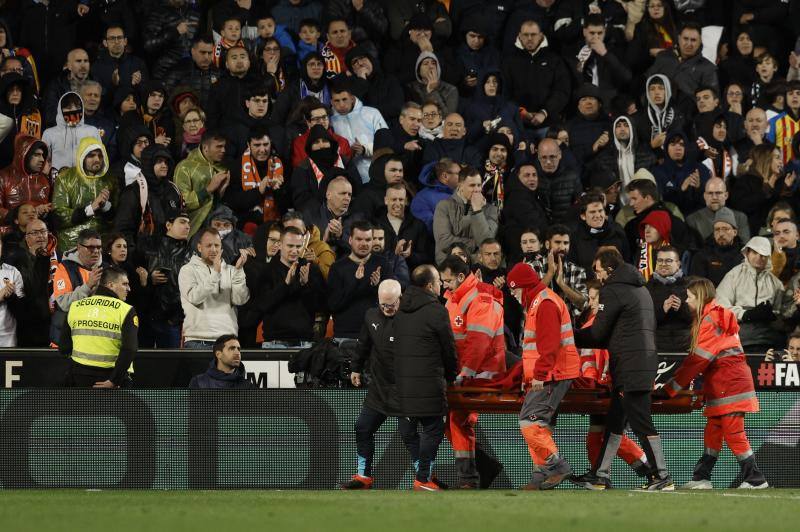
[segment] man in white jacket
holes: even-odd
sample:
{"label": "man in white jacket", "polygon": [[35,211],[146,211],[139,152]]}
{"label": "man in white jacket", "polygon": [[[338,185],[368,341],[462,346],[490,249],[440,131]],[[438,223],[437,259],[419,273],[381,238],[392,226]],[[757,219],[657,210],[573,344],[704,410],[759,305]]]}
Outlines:
{"label": "man in white jacket", "polygon": [[238,334],[237,313],[235,307],[246,303],[250,296],[243,267],[247,259],[246,251],[241,253],[234,266],[225,263],[222,258],[222,243],[218,232],[212,228],[207,228],[201,231],[197,247],[200,256],[193,256],[189,262],[180,269],[178,280],[182,306],[185,316],[183,328],[185,349],[208,349],[220,335]]}
{"label": "man in white jacket", "polygon": [[330,120],[332,126],[336,134],[341,136],[348,140],[354,155],[353,160],[364,184],[369,182],[369,167],[372,161],[373,153],[373,142],[376,131],[388,127],[379,110],[365,105],[356,97],[352,93],[347,82],[342,80],[337,82],[331,90],[331,102],[334,113]]}

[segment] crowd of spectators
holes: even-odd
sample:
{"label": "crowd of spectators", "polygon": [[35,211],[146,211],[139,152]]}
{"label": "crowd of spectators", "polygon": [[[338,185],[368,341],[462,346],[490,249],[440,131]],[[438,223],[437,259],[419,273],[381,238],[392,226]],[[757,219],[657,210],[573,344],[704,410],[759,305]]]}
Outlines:
{"label": "crowd of spectators", "polygon": [[129,273],[132,303],[140,319],[140,348],[210,347],[219,336],[238,334],[243,347],[306,347],[319,338],[357,339],[365,311],[378,305],[378,284],[395,278],[404,289],[414,268],[456,255],[503,295],[508,346],[517,346],[523,313],[505,285],[507,271],[524,261],[564,300],[577,321],[588,305],[594,253],[602,246],[615,246],[642,274],[655,303],[659,351],[686,351],[691,317],[685,302],[687,275],[707,276],[718,288],[719,303],[733,310],[742,325],[741,338],[747,351],[790,348],[780,356],[796,357],[800,319],[800,178],[800,1],[794,0],[75,0],[21,0],[0,6],[0,230],[1,234],[0,346],[40,347],[55,344],[69,303],[93,293],[105,265],[115,264]]}

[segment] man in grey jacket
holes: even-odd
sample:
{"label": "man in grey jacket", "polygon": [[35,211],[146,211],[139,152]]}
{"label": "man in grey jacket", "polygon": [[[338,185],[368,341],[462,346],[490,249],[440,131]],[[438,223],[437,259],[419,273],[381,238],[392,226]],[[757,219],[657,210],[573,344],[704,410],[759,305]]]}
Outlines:
{"label": "man in grey jacket", "polygon": [[498,210],[494,205],[488,204],[486,199],[482,192],[482,179],[478,170],[468,166],[461,169],[459,175],[457,189],[450,198],[440,201],[436,206],[433,222],[433,232],[435,240],[436,262],[442,262],[446,256],[445,250],[455,243],[465,246],[471,254],[475,255],[481,242],[487,239],[495,237],[498,227]]}
{"label": "man in grey jacket", "polygon": [[248,256],[246,250],[242,251],[234,266],[225,263],[222,257],[222,244],[218,230],[209,227],[201,231],[197,248],[199,255],[193,256],[189,262],[181,268],[178,278],[182,306],[185,314],[184,326],[183,330],[185,339],[184,347],[192,349],[205,349],[212,346],[217,338],[224,334],[238,334],[238,322],[235,307],[246,303],[250,297],[243,268]]}

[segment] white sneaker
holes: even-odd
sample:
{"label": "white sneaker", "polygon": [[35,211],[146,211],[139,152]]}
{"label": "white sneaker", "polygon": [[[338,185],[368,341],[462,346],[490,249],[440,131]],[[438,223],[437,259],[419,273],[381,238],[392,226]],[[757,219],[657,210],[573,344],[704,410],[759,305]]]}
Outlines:
{"label": "white sneaker", "polygon": [[754,485],[746,481],[744,482],[738,486],[738,489],[765,489],[769,488],[768,482],[764,482],[760,484]]}
{"label": "white sneaker", "polygon": [[710,480],[701,479],[703,480],[692,480],[682,485],[679,489],[684,490],[710,490],[714,488]]}

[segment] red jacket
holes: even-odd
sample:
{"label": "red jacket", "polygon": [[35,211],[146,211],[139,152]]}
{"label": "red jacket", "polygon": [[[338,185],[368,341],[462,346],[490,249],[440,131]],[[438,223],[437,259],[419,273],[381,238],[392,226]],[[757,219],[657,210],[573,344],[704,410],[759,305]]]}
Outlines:
{"label": "red jacket", "polygon": [[490,378],[506,370],[505,361],[504,316],[502,305],[489,293],[480,284],[474,274],[470,274],[455,291],[447,293],[447,308],[456,343],[460,373],[461,377],[479,378]]}
{"label": "red jacket", "polygon": [[32,174],[27,171],[25,162],[30,152],[37,146],[43,149],[46,160],[48,152],[47,146],[41,141],[33,137],[25,135],[19,135],[15,140],[14,157],[10,166],[0,170],[0,220],[4,219],[10,210],[24,203],[31,203],[36,206],[49,203],[51,194],[50,181],[45,173],[38,173]]}
{"label": "red jacket", "polygon": [[[583,387],[594,387],[589,385],[589,383],[597,386],[608,387],[611,383],[609,364],[610,359],[608,350],[604,349],[595,349],[585,348],[580,350],[581,372],[581,380],[587,381]],[[597,315],[593,313],[581,328],[587,328],[591,327]]]}
{"label": "red jacket", "polygon": [[526,313],[523,340],[523,378],[526,383],[534,379],[541,381],[576,379],[580,374],[580,358],[575,345],[570,313],[563,300],[556,294],[539,283],[537,292]]}
{"label": "red jacket", "polygon": [[697,375],[703,373],[704,416],[712,417],[741,412],[759,412],[759,404],[756,395],[751,371],[746,361],[738,334],[739,328],[735,315],[712,299],[704,309],[696,345],[673,376],[664,386],[667,393],[672,396],[682,389],[686,389]]}
{"label": "red jacket", "polygon": [[[295,168],[303,161],[308,158],[305,147],[310,130],[307,131],[292,141],[292,153],[291,157],[292,167]],[[344,138],[333,132],[332,128],[328,128],[328,134],[336,140],[339,146],[338,151],[339,154],[345,162],[349,161],[352,157],[352,153],[349,142]]]}

